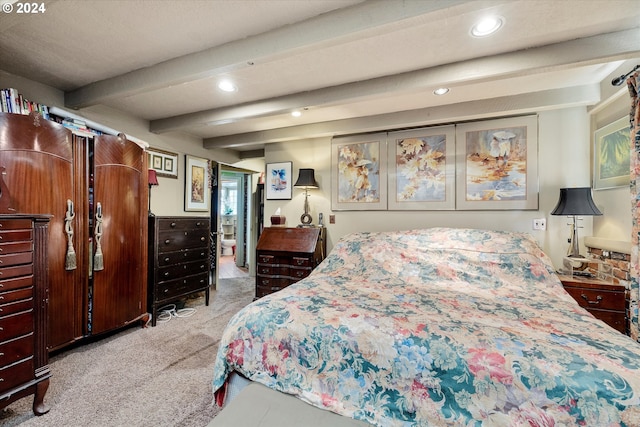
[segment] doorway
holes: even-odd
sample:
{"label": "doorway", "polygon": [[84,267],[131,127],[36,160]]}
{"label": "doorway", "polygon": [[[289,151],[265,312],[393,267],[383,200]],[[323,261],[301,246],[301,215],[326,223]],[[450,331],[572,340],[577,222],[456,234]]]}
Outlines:
{"label": "doorway", "polygon": [[224,165],[220,165],[220,170],[218,192],[219,196],[217,210],[219,221],[218,234],[220,243],[218,263],[218,279],[249,277],[248,245],[250,233],[251,203],[251,174],[244,172],[227,169]]}

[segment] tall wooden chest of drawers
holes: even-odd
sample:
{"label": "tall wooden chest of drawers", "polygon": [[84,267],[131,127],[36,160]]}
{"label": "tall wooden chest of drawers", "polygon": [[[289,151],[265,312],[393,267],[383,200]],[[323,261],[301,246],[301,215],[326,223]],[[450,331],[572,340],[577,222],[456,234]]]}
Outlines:
{"label": "tall wooden chest of drawers", "polygon": [[308,276],[311,272],[324,258],[326,254],[326,227],[303,227],[297,228],[269,227],[264,229],[258,241],[256,249],[257,255],[256,280],[256,299],[282,289]]}
{"label": "tall wooden chest of drawers", "polygon": [[209,283],[210,247],[210,219],[205,217],[165,217],[151,216],[149,220],[149,249],[148,276],[149,280],[148,301],[148,308],[152,314],[152,326],[156,325],[158,308],[190,294],[201,291],[205,291],[205,304],[209,305],[210,289]]}
{"label": "tall wooden chest of drawers", "polygon": [[50,375],[48,364],[47,331],[48,294],[47,251],[48,216],[8,215],[0,215],[0,408],[4,408],[17,399],[34,394],[33,410],[36,415],[44,414],[49,410],[44,403],[44,396],[48,388]]}

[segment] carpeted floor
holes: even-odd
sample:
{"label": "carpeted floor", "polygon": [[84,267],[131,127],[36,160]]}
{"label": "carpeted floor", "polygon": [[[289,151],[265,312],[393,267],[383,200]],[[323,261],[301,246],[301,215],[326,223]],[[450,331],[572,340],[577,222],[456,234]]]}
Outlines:
{"label": "carpeted floor", "polygon": [[37,417],[31,411],[32,396],[13,403],[0,412],[0,426],[73,426],[84,427],[131,426],[176,426],[191,427],[206,426],[219,410],[212,403],[213,397],[211,387],[214,360],[222,332],[230,317],[243,307],[251,302],[255,293],[255,278],[220,279],[216,290],[211,292],[210,306],[204,306],[204,296],[188,300],[185,306],[197,308],[191,317],[174,317],[153,327],[133,327],[101,340],[71,349],[54,356],[49,360],[53,377],[44,401],[51,407],[50,413]]}

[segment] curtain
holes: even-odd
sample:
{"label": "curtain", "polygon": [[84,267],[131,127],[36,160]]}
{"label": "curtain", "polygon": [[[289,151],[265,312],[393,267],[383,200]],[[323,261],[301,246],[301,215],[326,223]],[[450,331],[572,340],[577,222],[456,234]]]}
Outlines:
{"label": "curtain", "polygon": [[638,92],[640,88],[640,72],[636,72],[632,76],[628,78],[627,83],[631,99],[630,122],[631,150],[630,180],[632,219],[632,232],[631,241],[632,245],[631,260],[630,317],[630,334],[633,339],[640,341],[640,335],[638,307],[638,302],[640,295],[640,260],[639,255],[640,233],[640,100]]}

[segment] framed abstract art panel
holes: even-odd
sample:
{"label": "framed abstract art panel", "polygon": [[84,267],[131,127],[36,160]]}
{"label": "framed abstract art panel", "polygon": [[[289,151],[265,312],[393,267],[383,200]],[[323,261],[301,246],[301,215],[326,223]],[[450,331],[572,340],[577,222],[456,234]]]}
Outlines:
{"label": "framed abstract art panel", "polygon": [[628,117],[623,117],[595,131],[594,136],[594,150],[593,157],[594,161],[593,176],[593,187],[595,190],[606,189],[630,185],[630,155],[631,149],[630,126]]}
{"label": "framed abstract art panel", "polygon": [[538,210],[538,171],[537,156],[538,152],[537,115],[482,121],[456,125],[457,178],[456,183],[457,191],[456,210]]}
{"label": "framed abstract art panel", "polygon": [[455,209],[455,126],[450,126],[437,127],[398,132],[392,132],[388,134],[388,185],[389,189],[388,202],[388,210],[424,210]]}
{"label": "framed abstract art panel", "polygon": [[280,162],[276,163],[270,163],[266,164],[265,181],[266,200],[290,200],[292,196],[293,177],[292,176],[292,162]]}
{"label": "framed abstract art panel", "polygon": [[332,139],[332,155],[331,159],[332,169],[332,210],[387,210],[387,159],[386,132],[368,135],[340,137]]}

